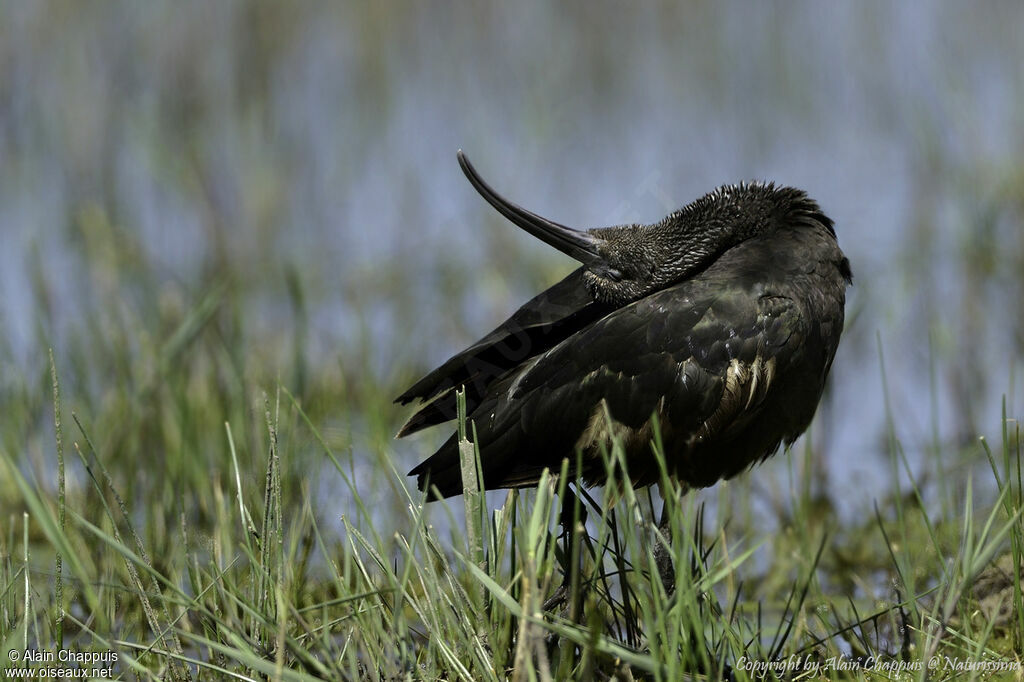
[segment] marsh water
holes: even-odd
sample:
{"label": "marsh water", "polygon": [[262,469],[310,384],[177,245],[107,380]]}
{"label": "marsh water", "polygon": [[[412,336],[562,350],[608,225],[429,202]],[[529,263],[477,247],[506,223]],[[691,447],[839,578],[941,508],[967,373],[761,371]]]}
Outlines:
{"label": "marsh water", "polygon": [[[611,3],[441,7],[412,3],[280,6],[274,3],[5,3],[0,11],[0,265],[3,382],[45,374],[50,344],[59,359],[106,314],[154,299],[170,310],[191,305],[226,281],[237,299],[240,346],[297,393],[310,374],[338,372],[353,388],[352,413],[319,424],[328,435],[341,431],[372,498],[383,455],[404,472],[441,440],[441,432],[392,443],[371,434],[382,419],[397,426],[402,410],[382,413],[359,392],[399,394],[408,382],[486,332],[535,292],[569,272],[573,264],[502,220],[468,187],[454,159],[463,148],[483,175],[506,196],[554,220],[582,228],[654,220],[724,183],[759,178],[805,188],[831,216],[856,277],[848,299],[848,324],[811,437],[822,484],[852,509],[891,485],[889,419],[913,469],[938,452],[962,453],[966,469],[980,454],[978,435],[998,441],[1003,400],[1012,419],[1024,410],[1024,165],[1024,5],[950,3],[764,4],[698,2],[627,7]],[[80,409],[105,395],[102,376],[69,387]],[[318,483],[332,505],[338,480],[329,470]],[[765,467],[784,479],[784,464]]]}

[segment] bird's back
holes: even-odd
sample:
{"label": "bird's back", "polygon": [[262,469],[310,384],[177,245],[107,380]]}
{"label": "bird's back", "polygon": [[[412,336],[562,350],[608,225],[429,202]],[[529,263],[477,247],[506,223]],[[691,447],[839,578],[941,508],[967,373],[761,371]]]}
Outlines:
{"label": "bird's back", "polygon": [[[623,443],[632,480],[639,485],[655,482],[659,476],[650,445],[656,414],[671,471],[691,486],[706,486],[734,475],[775,451],[781,442],[790,442],[806,429],[818,403],[841,333],[848,271],[835,240],[821,230],[801,230],[793,234],[749,241],[727,253],[701,274],[611,312],[495,378],[468,417],[475,423],[486,488],[534,485],[545,467],[557,470],[563,457],[574,461],[577,447],[584,453],[584,478],[599,484],[605,471],[600,449],[616,436]],[[411,472],[436,485],[444,496],[461,493],[457,445],[453,436],[438,452]]]}
{"label": "bird's back", "polygon": [[[628,226],[585,235],[548,221],[507,202],[490,189],[460,155],[463,168],[481,194],[511,220],[588,264],[530,301],[505,323],[414,385],[398,401],[434,398],[415,414],[401,434],[454,418],[455,389],[465,387],[486,489],[535,485],[544,469],[559,470],[564,458],[574,465],[582,454],[582,477],[590,483],[602,483],[607,473],[603,453],[614,440],[622,444],[632,483],[653,484],[661,476],[650,443],[659,427],[669,473],[690,486],[703,487],[738,473],[796,439],[809,425],[821,396],[843,327],[846,286],[852,281],[849,265],[837,244],[831,221],[801,191],[767,185],[740,185],[719,189],[653,226]],[[444,497],[462,493],[461,468],[456,438],[453,434],[438,451],[411,471],[422,490],[429,483]]]}

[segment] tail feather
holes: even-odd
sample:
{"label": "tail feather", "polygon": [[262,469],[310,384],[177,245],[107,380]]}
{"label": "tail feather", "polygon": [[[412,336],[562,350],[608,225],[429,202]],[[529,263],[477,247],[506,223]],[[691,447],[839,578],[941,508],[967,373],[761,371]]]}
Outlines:
{"label": "tail feather", "polygon": [[457,434],[453,434],[433,455],[408,472],[408,476],[417,476],[417,486],[419,490],[426,491],[429,485],[431,494],[436,487],[441,499],[462,494],[463,490],[461,471],[461,462],[458,447]]}
{"label": "tail feather", "polygon": [[[481,435],[480,449],[483,454],[480,464],[484,487],[488,490],[535,484],[542,468],[535,465],[525,465],[517,455],[522,446],[522,433],[518,423]],[[461,457],[457,434],[453,434],[434,454],[411,470],[408,475],[417,477],[417,486],[422,492],[436,487],[443,499],[463,493]],[[527,468],[535,471],[527,472]]]}

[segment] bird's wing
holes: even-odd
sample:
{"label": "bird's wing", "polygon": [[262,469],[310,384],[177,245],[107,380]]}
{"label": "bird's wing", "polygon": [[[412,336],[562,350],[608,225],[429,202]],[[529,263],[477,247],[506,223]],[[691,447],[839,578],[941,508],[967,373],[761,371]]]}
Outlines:
{"label": "bird's wing", "polygon": [[[671,428],[673,439],[725,438],[758,412],[773,378],[800,354],[806,327],[797,306],[787,298],[774,296],[759,285],[746,286],[705,278],[684,282],[614,311],[558,344],[494,384],[471,414],[477,430],[485,484],[490,489],[534,484],[545,467],[558,468],[562,459],[607,439],[605,408],[611,416],[619,436],[650,439],[650,418],[658,411],[662,429]],[[427,478],[446,496],[461,493],[457,448],[454,437],[409,474],[419,475],[421,488]]]}
{"label": "bird's wing", "polygon": [[453,419],[456,413],[455,388],[466,386],[468,410],[472,411],[494,380],[530,358],[546,351],[608,311],[604,305],[595,302],[584,286],[581,267],[559,282],[530,300],[507,320],[479,341],[453,357],[421,379],[395,400],[404,405],[415,400],[434,400],[418,411],[405,425],[399,433],[400,438],[432,425]]}

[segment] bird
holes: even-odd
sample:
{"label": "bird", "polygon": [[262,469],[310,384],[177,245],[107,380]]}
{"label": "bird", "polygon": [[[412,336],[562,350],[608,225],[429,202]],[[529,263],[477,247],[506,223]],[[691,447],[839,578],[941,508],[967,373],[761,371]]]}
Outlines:
{"label": "bird", "polygon": [[[470,184],[490,205],[513,224],[578,262],[579,268],[526,303],[491,332],[420,379],[394,401],[403,405],[418,401],[418,408],[397,434],[400,438],[456,418],[458,392],[464,392],[469,432],[479,450],[480,473],[485,490],[536,486],[546,468],[557,475],[564,459],[585,485],[601,485],[609,475],[604,455],[614,440],[620,442],[631,483],[638,487],[659,483],[661,473],[651,441],[659,429],[667,472],[685,489],[706,487],[739,474],[794,441],[807,429],[816,411],[843,331],[846,289],[853,281],[850,263],[838,244],[833,222],[803,190],[757,181],[722,186],[656,222],[579,230],[548,220],[507,200],[484,181],[460,149],[456,158]],[[464,492],[457,434],[453,434],[433,454],[410,471],[420,489],[443,499]]]}

